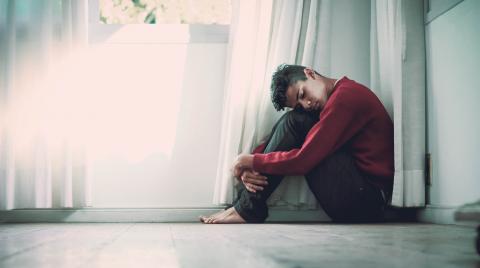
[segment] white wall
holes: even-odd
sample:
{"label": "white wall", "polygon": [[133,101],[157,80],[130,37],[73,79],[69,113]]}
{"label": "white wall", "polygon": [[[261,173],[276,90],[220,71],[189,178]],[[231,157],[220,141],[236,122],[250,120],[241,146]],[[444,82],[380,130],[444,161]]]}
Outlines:
{"label": "white wall", "polygon": [[480,0],[465,0],[432,21],[426,25],[427,63],[428,135],[428,149],[431,153],[433,169],[432,185],[429,190],[430,204],[436,207],[453,207],[478,200],[480,196],[480,121],[477,117],[480,113],[480,88],[478,80],[480,73]]}
{"label": "white wall", "polygon": [[336,0],[331,1],[332,7],[331,41],[331,48],[330,65],[331,71],[330,76],[336,78],[340,78],[345,75],[354,80],[368,86],[370,82],[370,0]]}

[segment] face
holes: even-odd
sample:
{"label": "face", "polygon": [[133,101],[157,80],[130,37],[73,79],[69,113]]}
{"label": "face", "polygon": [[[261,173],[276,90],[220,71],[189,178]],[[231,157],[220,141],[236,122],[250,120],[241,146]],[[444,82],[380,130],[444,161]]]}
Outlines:
{"label": "face", "polygon": [[287,99],[286,102],[287,107],[294,108],[301,107],[308,111],[314,111],[321,110],[324,106],[327,100],[327,94],[326,85],[323,79],[315,73],[312,69],[306,68],[305,71],[308,80],[302,81],[298,81],[294,84],[288,87],[286,94]]}

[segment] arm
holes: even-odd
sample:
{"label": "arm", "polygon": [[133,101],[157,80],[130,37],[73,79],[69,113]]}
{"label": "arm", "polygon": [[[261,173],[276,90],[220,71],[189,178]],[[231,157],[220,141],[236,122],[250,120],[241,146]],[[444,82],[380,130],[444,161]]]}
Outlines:
{"label": "arm", "polygon": [[255,148],[252,152],[252,154],[259,153],[263,153],[267,145],[267,142],[265,142],[261,144]]}
{"label": "arm", "polygon": [[233,168],[232,167],[234,177],[238,178],[244,184],[246,189],[251,192],[262,191],[264,186],[268,185],[267,178],[259,173],[254,171],[250,168],[253,164],[253,154],[243,154],[238,156],[234,163]]}
{"label": "arm", "polygon": [[245,170],[251,170],[253,165],[253,154],[258,153],[263,153],[267,145],[267,142],[263,142],[255,148],[252,152],[252,154],[240,154],[236,159],[233,164],[232,169],[233,176],[239,178]]}
{"label": "arm", "polygon": [[304,175],[329,155],[334,152],[343,145],[357,133],[360,129],[364,127],[369,118],[368,114],[361,108],[361,102],[338,100],[335,104],[325,108],[320,117],[320,121],[310,130],[302,147],[285,152],[273,152],[265,154],[254,154],[253,159],[245,157],[241,161],[245,166],[250,164],[254,171],[271,174],[294,175]]}

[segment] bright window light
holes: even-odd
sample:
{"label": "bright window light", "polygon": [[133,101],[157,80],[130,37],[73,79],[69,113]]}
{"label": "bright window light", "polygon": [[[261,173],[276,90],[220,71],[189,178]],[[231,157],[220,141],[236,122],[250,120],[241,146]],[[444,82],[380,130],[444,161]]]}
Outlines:
{"label": "bright window light", "polygon": [[[155,47],[147,45],[138,45],[129,47],[117,46],[95,47],[83,52],[74,53],[56,64],[42,82],[32,85],[22,94],[18,94],[12,102],[11,108],[5,121],[15,136],[15,147],[20,150],[27,147],[39,135],[47,138],[47,143],[53,148],[59,148],[64,140],[68,140],[73,147],[81,146],[87,149],[92,160],[99,160],[113,157],[123,159],[131,163],[139,162],[155,154],[161,154],[166,158],[170,157],[175,142],[179,101],[183,85],[184,67],[186,52],[185,46],[168,46],[160,51]],[[23,79],[30,79],[27,74]]]}

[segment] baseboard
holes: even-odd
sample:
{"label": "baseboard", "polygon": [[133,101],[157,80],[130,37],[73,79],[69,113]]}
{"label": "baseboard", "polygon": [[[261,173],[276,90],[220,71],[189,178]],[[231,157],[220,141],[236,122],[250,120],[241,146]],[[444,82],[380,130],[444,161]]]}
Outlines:
{"label": "baseboard", "polygon": [[[197,222],[200,215],[209,215],[219,211],[223,207],[207,207],[205,208],[115,208],[94,208],[72,209],[17,209],[5,211],[0,211],[0,222],[7,223],[24,223],[29,222],[33,223],[50,222],[100,222],[110,223],[133,222]],[[266,222],[321,222],[330,221],[330,219],[323,210],[304,210],[298,211],[278,208],[274,208],[269,211],[270,215]],[[429,205],[426,208],[417,210],[417,220],[421,222],[442,224],[472,225],[467,222],[463,222],[455,221],[454,214],[458,207],[449,207]]]}
{"label": "baseboard", "polygon": [[417,215],[417,220],[420,222],[440,224],[452,224],[466,226],[470,226],[475,224],[467,221],[456,221],[454,216],[459,207],[457,206],[446,206],[432,205],[428,205],[424,208],[418,210]]}
{"label": "baseboard", "polygon": [[[0,211],[0,222],[7,223],[22,223],[59,222],[63,223],[86,222],[112,223],[131,222],[198,222],[198,216],[203,215],[210,215],[222,209],[222,207],[211,207],[207,208],[129,208],[121,209],[107,208],[103,209],[99,208],[67,209],[19,209],[4,211]],[[275,209],[271,209],[267,222],[311,222],[328,221],[330,220],[322,210],[309,210],[299,211]]]}

